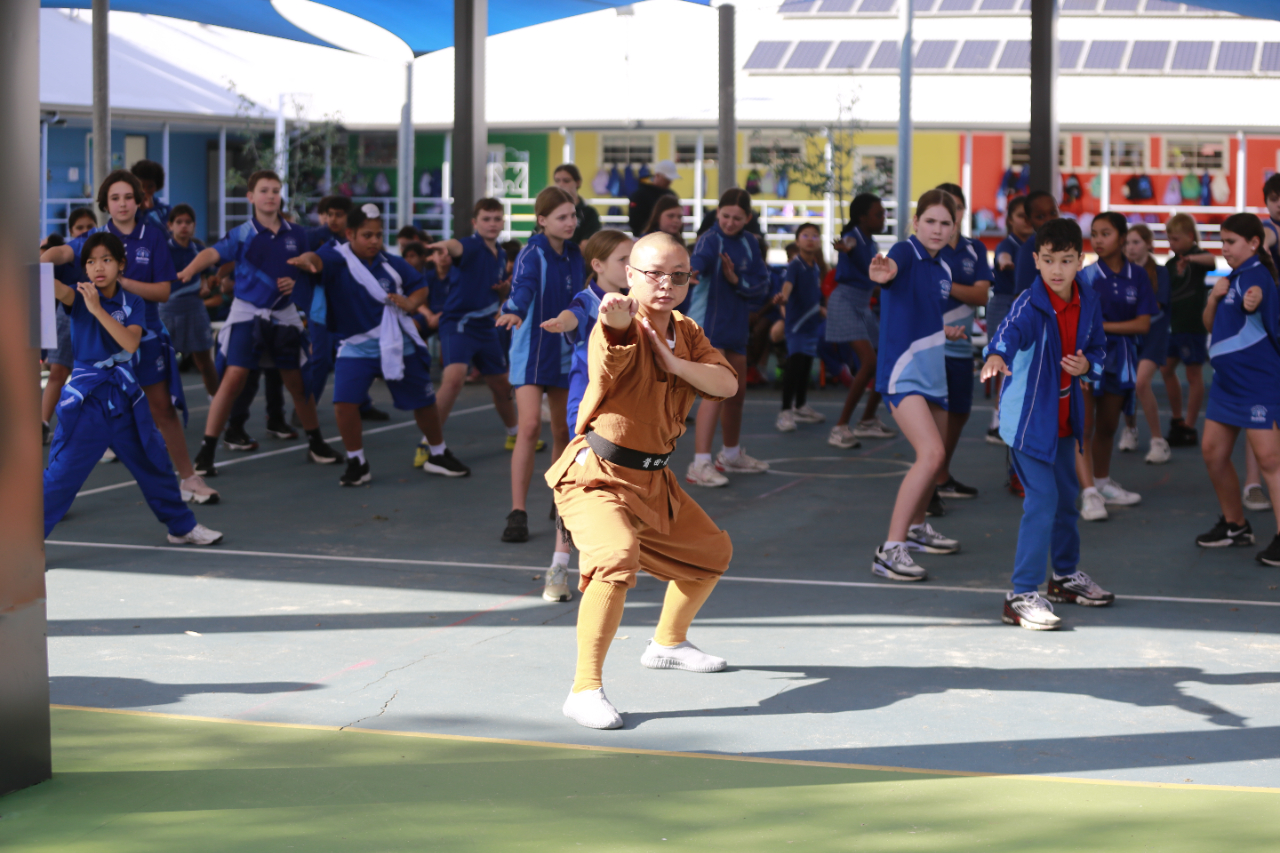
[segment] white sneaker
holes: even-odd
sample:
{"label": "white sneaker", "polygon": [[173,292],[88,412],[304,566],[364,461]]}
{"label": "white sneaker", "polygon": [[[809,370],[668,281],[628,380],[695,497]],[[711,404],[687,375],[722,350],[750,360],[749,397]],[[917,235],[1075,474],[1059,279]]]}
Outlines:
{"label": "white sneaker", "polygon": [[794,409],[794,415],[797,422],[806,423],[816,424],[825,422],[825,416],[807,404]]}
{"label": "white sneaker", "polygon": [[1109,480],[1104,484],[1098,485],[1097,488],[1105,503],[1109,505],[1126,506],[1136,505],[1142,500],[1140,495],[1126,490],[1113,480]]}
{"label": "white sneaker", "polygon": [[1168,462],[1171,457],[1171,451],[1167,440],[1158,436],[1151,439],[1149,450],[1145,458],[1145,462],[1149,464],[1163,464]]}
{"label": "white sneaker", "polygon": [[181,536],[175,536],[170,534],[166,537],[171,544],[192,544],[200,546],[206,546],[216,544],[222,540],[223,534],[205,527],[199,523],[187,533]]}
{"label": "white sneaker", "polygon": [[906,545],[898,545],[885,550],[883,544],[875,553],[872,569],[873,574],[893,580],[910,582],[915,581],[922,581],[927,579],[927,573],[924,568],[915,564]]}
{"label": "white sneaker", "polygon": [[831,446],[844,449],[848,449],[860,447],[861,443],[855,435],[854,431],[846,425],[837,425],[832,427],[826,442]]}
{"label": "white sneaker", "polygon": [[563,714],[583,726],[598,729],[615,729],[623,727],[623,719],[604,693],[602,688],[575,693],[571,691],[562,708]]}
{"label": "white sneaker", "polygon": [[907,536],[907,547],[912,550],[917,550],[933,554],[952,554],[960,551],[960,543],[956,540],[948,538],[937,532],[927,522],[915,527],[909,528]]}
{"label": "white sneaker", "polygon": [[560,566],[552,566],[545,575],[545,584],[542,596],[544,600],[551,602],[566,602],[572,600],[572,593],[568,583],[568,571],[566,567]]}
{"label": "white sneaker", "polygon": [[1131,452],[1136,450],[1138,446],[1139,434],[1137,427],[1124,427],[1121,432],[1118,448],[1121,452]]}
{"label": "white sneaker", "polygon": [[715,468],[722,473],[753,474],[766,472],[769,468],[768,463],[751,457],[740,447],[737,456],[730,460],[725,455],[723,450],[715,456]]}
{"label": "white sneaker", "polygon": [[1080,515],[1081,519],[1088,521],[1098,521],[1107,520],[1108,514],[1103,497],[1096,492],[1082,493]]}
{"label": "white sneaker", "polygon": [[1272,509],[1272,503],[1267,497],[1261,486],[1257,484],[1252,484],[1244,489],[1242,497],[1244,507],[1249,510],[1254,511],[1260,511]]}
{"label": "white sneaker", "polygon": [[695,461],[689,465],[686,474],[686,482],[694,485],[706,487],[721,487],[727,485],[729,481],[727,477],[717,471],[715,466],[709,462],[700,462]]}
{"label": "white sneaker", "polygon": [[98,463],[108,463],[116,461],[117,456],[112,449],[108,448],[100,459]]}
{"label": "white sneaker", "polygon": [[188,503],[205,504],[215,504],[219,502],[220,496],[218,492],[210,487],[200,475],[197,474],[180,481],[180,493],[183,500]]}
{"label": "white sneaker", "polygon": [[1021,594],[1007,593],[1002,616],[1002,621],[1008,624],[1018,625],[1031,630],[1056,630],[1060,625],[1061,619],[1053,611],[1052,605],[1035,591]]}
{"label": "white sneaker", "polygon": [[792,432],[796,430],[796,414],[794,410],[781,410],[778,414],[775,423],[775,428],[780,432]]}
{"label": "white sneaker", "polygon": [[855,426],[853,432],[856,437],[861,438],[891,438],[896,437],[897,433],[893,430],[888,428],[878,419],[859,421]]}
{"label": "white sneaker", "polygon": [[540,418],[543,423],[550,423],[552,419],[551,414],[548,396],[544,394],[541,401],[540,408]]}
{"label": "white sneaker", "polygon": [[661,645],[650,639],[640,660],[643,666],[653,669],[677,669],[695,672],[707,673],[722,671],[728,664],[725,659],[705,653],[687,640],[675,646],[667,646]]}

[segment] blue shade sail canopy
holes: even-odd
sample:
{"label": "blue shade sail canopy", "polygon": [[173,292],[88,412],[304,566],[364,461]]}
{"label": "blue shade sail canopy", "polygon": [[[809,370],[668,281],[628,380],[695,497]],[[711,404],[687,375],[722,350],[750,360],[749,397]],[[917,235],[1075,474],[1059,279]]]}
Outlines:
{"label": "blue shade sail canopy", "polygon": [[[289,21],[276,10],[268,0],[111,0],[110,11],[129,12],[171,17],[203,24],[241,30],[331,48],[335,46],[305,31]],[[40,0],[43,8],[64,8],[91,9],[92,0]]]}

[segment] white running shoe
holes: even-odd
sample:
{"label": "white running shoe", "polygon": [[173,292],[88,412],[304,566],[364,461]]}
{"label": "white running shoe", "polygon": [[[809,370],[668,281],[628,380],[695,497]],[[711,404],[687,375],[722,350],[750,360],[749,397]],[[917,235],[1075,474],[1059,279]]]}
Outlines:
{"label": "white running shoe", "polygon": [[546,573],[544,589],[542,595],[543,599],[550,602],[566,602],[572,600],[572,593],[568,581],[568,571],[566,567],[553,565]]}
{"label": "white running shoe", "polygon": [[598,729],[615,729],[623,727],[623,720],[616,709],[604,694],[603,687],[574,693],[571,691],[562,708],[563,714],[583,726]]}
{"label": "white running shoe", "polygon": [[1114,480],[1109,480],[1104,484],[1098,485],[1097,488],[1105,503],[1109,505],[1126,506],[1137,505],[1141,500],[1141,496],[1136,493],[1127,491]]}
{"label": "white running shoe", "polygon": [[663,646],[650,639],[640,660],[643,666],[653,669],[677,669],[695,672],[707,673],[722,671],[728,664],[725,659],[705,653],[687,640],[675,646]]}
{"label": "white running shoe", "polygon": [[108,463],[116,461],[117,456],[111,448],[108,448],[100,459],[98,463]]}
{"label": "white running shoe", "polygon": [[794,415],[797,422],[804,423],[817,424],[825,422],[825,416],[807,404],[794,409]]}
{"label": "white running shoe", "polygon": [[1107,520],[1108,514],[1103,497],[1098,492],[1087,492],[1082,494],[1080,515],[1081,519],[1088,521],[1100,521]]}
{"label": "white running shoe", "polygon": [[1244,489],[1242,497],[1244,507],[1249,510],[1254,511],[1262,511],[1272,509],[1272,504],[1259,484],[1251,484]]}
{"label": "white running shoe", "polygon": [[882,545],[875,553],[872,569],[873,574],[893,580],[910,582],[915,581],[924,581],[927,577],[927,573],[924,568],[914,563],[907,545],[897,545],[887,549]]}
{"label": "white running shoe", "polygon": [[540,405],[540,418],[543,423],[550,423],[552,419],[550,409],[548,396],[544,393]]}
{"label": "white running shoe", "polygon": [[893,430],[888,428],[878,419],[859,421],[855,426],[853,432],[856,437],[861,438],[891,438],[896,437],[897,433]]}
{"label": "white running shoe", "polygon": [[853,430],[846,425],[837,425],[832,427],[826,442],[831,446],[844,449],[848,449],[860,447],[861,443],[855,435]]}
{"label": "white running shoe", "polygon": [[1001,435],[998,427],[992,427],[987,430],[985,440],[987,443],[999,446],[1007,446]]}
{"label": "white running shoe", "polygon": [[1138,446],[1139,436],[1139,430],[1135,427],[1126,427],[1122,429],[1118,445],[1118,449],[1122,452],[1131,452],[1136,450]]}
{"label": "white running shoe", "polygon": [[188,503],[205,504],[215,504],[219,502],[220,496],[218,492],[207,485],[202,476],[193,473],[193,476],[180,481],[180,493],[183,500]]}
{"label": "white running shoe", "polygon": [[173,544],[192,544],[200,546],[214,545],[222,540],[223,534],[205,527],[199,523],[187,533],[181,536],[175,536],[168,533],[167,540]]}
{"label": "white running shoe", "polygon": [[1056,630],[1060,625],[1061,619],[1053,611],[1052,605],[1035,591],[1021,594],[1007,593],[1002,616],[1003,622],[1032,630]]}
{"label": "white running shoe", "polygon": [[1149,450],[1145,458],[1145,462],[1149,464],[1163,464],[1168,462],[1171,457],[1171,452],[1169,444],[1167,440],[1158,436],[1152,438],[1150,443]]}
{"label": "white running shoe", "polygon": [[728,484],[729,479],[717,471],[716,467],[710,462],[695,462],[690,463],[686,473],[686,482],[694,485],[706,487],[722,487]]}
{"label": "white running shoe", "polygon": [[723,450],[718,453],[715,458],[715,468],[722,473],[751,474],[763,473],[769,470],[768,463],[751,457],[740,447],[737,455],[732,460],[726,457]]}
{"label": "white running shoe", "polygon": [[960,551],[960,543],[956,540],[948,538],[937,532],[927,522],[917,526],[909,528],[907,539],[907,547],[912,550],[917,550],[933,554],[952,554]]}
{"label": "white running shoe", "polygon": [[781,410],[778,414],[775,423],[775,428],[780,432],[792,432],[796,430],[796,411],[787,409],[789,410]]}

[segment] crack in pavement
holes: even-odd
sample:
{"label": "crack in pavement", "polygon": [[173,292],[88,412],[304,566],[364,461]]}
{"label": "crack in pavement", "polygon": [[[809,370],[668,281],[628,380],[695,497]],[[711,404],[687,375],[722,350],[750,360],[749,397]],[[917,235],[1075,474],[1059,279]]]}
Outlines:
{"label": "crack in pavement", "polygon": [[384,672],[382,676],[370,682],[362,687],[359,692],[364,690],[383,680],[392,673],[398,671],[408,668],[426,659],[440,654],[440,652],[431,652],[407,663],[401,666],[390,669]]}
{"label": "crack in pavement", "polygon": [[360,718],[353,722],[339,728],[340,731],[350,727],[354,727],[358,723],[368,719],[380,717],[384,714],[390,704],[398,695],[398,688],[389,699],[384,702],[380,710],[377,714]]}

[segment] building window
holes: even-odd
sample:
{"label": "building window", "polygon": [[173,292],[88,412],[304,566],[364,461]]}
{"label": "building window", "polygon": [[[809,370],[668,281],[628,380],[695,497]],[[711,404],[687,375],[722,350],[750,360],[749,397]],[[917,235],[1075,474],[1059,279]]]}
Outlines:
{"label": "building window", "polygon": [[359,166],[365,168],[395,168],[398,164],[398,142],[396,133],[361,133],[359,137]]}
{"label": "building window", "polygon": [[1165,169],[1182,172],[1222,171],[1226,163],[1227,143],[1223,137],[1168,137],[1164,139]]}
{"label": "building window", "polygon": [[602,134],[601,140],[602,144],[601,163],[608,165],[649,164],[655,163],[655,141],[652,134]]}
{"label": "building window", "polygon": [[[676,134],[674,138],[675,150],[675,163],[680,164],[692,164],[696,162],[697,134]],[[714,164],[718,159],[718,136],[714,132],[703,134],[703,157],[704,163]]]}
{"label": "building window", "polygon": [[[1030,143],[1029,136],[1022,136],[1010,135],[1006,137],[1008,148],[1008,164],[1012,167],[1028,165],[1030,161]],[[1059,168],[1064,169],[1070,169],[1069,159],[1070,151],[1069,137],[1060,137],[1059,144]]]}
{"label": "building window", "polygon": [[[1143,171],[1147,170],[1147,140],[1139,137],[1118,137],[1112,136],[1111,141],[1110,168],[1121,171]],[[1088,153],[1087,168],[1094,170],[1102,169],[1104,161],[1104,137],[1088,137],[1087,142]]]}
{"label": "building window", "polygon": [[771,168],[777,165],[801,161],[804,141],[796,135],[788,132],[756,132],[750,136],[748,146],[748,165]]}

